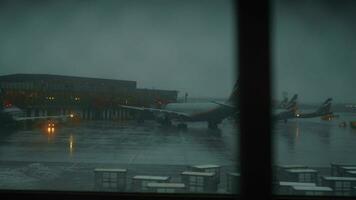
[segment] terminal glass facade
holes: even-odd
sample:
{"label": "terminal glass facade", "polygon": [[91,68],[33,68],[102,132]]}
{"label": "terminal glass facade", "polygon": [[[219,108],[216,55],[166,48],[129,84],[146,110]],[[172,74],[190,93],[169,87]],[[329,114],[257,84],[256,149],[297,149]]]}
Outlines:
{"label": "terminal glass facade", "polygon": [[1,100],[0,127],[0,190],[34,190],[65,191],[203,193],[235,194],[239,185],[238,154],[238,133],[236,123],[235,103],[237,91],[235,72],[235,28],[233,2],[229,0],[165,0],[49,1],[44,2],[19,0],[21,1],[1,1],[0,10],[0,45],[0,96]]}
{"label": "terminal glass facade", "polygon": [[[355,80],[355,36],[356,30],[353,25],[356,11],[355,1],[286,1],[274,0],[272,4],[272,24],[273,85],[274,94],[273,108],[275,120],[273,133],[274,151],[274,178],[275,194],[296,195],[355,196],[353,168],[356,164],[355,154],[356,150],[356,131],[355,127],[356,115],[355,108],[356,98],[354,90]],[[289,186],[284,185],[288,182]]]}

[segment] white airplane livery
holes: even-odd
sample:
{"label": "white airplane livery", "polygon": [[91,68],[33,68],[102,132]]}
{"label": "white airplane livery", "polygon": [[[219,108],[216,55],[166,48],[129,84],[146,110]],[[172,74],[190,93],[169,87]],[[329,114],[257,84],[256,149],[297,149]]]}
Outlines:
{"label": "white airplane livery", "polygon": [[182,129],[187,129],[187,125],[186,122],[208,122],[208,129],[217,129],[222,120],[236,113],[237,112],[235,102],[238,94],[237,83],[236,83],[232,93],[227,101],[221,103],[217,102],[193,103],[170,103],[166,104],[163,108],[150,108],[121,105],[121,107],[125,108],[144,112],[148,112],[152,113],[155,117],[156,121],[164,125],[171,125],[173,120],[178,122],[177,128]]}

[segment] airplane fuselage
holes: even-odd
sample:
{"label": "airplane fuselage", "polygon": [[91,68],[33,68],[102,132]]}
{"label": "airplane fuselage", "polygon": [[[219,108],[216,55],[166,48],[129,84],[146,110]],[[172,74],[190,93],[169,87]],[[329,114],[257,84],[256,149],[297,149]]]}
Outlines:
{"label": "airplane fuselage", "polygon": [[333,114],[332,112],[328,112],[326,113],[312,113],[300,114],[299,113],[298,118],[311,118],[320,117],[328,115],[333,115]]}
{"label": "airplane fuselage", "polygon": [[215,109],[219,107],[218,105],[213,103],[207,102],[203,103],[170,103],[165,106],[164,109],[171,111],[179,112],[183,112],[189,114],[189,115],[193,115],[197,113],[200,113]]}
{"label": "airplane fuselage", "polygon": [[234,109],[228,108],[216,104],[214,103],[206,102],[204,103],[172,103],[168,104],[163,108],[166,110],[177,112],[187,113],[190,117],[186,119],[180,119],[183,121],[204,121],[220,123],[223,119],[230,115],[234,112]]}
{"label": "airplane fuselage", "polygon": [[282,109],[277,109],[275,110],[274,110],[273,114],[272,119],[277,120],[282,120],[287,121],[288,119],[292,119],[297,117],[297,115],[294,111]]}

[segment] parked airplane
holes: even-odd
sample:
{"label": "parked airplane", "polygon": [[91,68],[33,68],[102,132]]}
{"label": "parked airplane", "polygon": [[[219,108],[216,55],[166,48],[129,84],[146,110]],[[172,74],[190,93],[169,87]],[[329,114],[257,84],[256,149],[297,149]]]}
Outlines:
{"label": "parked airplane", "polygon": [[332,118],[336,117],[331,110],[331,104],[332,98],[328,98],[316,111],[309,113],[301,113],[298,109],[295,102],[292,106],[291,104],[289,108],[287,111],[281,112],[275,115],[275,118],[278,120],[284,120],[286,123],[288,119],[299,118],[311,118],[322,117],[320,118],[329,120]]}
{"label": "parked airplane", "polygon": [[289,102],[287,97],[286,96],[283,100],[277,107],[277,109],[287,109],[291,107],[291,105],[292,107],[294,103],[296,103],[298,96],[296,93],[290,100]]}
{"label": "parked airplane", "polygon": [[54,125],[53,121],[58,120],[64,121],[68,118],[73,118],[75,114],[48,116],[27,117],[24,111],[17,107],[9,103],[5,105],[3,105],[3,90],[0,89],[0,97],[1,102],[0,109],[0,120],[1,126],[0,128],[5,128],[14,127],[18,126],[20,122],[30,121],[47,120],[51,121],[52,122],[48,125],[53,127]]}
{"label": "parked airplane", "polygon": [[19,108],[15,106],[9,106],[4,108],[3,108],[0,113],[0,121],[3,127],[13,127],[19,125],[20,122],[31,121],[47,120],[51,121],[51,122],[50,126],[54,126],[53,120],[54,121],[58,121],[59,120],[64,121],[68,118],[73,118],[75,114],[63,115],[47,116],[27,117],[25,116],[25,112]]}
{"label": "parked airplane", "polygon": [[121,107],[125,108],[139,111],[145,113],[152,113],[155,117],[158,122],[164,125],[171,125],[173,120],[178,122],[177,128],[181,129],[187,129],[187,125],[186,122],[208,122],[208,129],[218,129],[218,124],[222,122],[222,120],[232,115],[237,112],[236,107],[234,103],[238,93],[237,82],[229,98],[226,102],[217,102],[195,103],[167,103],[164,107],[160,108],[148,108],[131,106],[121,105]]}
{"label": "parked airplane", "polygon": [[295,100],[294,102],[284,109],[278,109],[274,110],[272,117],[272,119],[277,120],[283,120],[285,123],[289,120],[287,119],[292,119],[297,117],[297,106]]}
{"label": "parked airplane", "polygon": [[316,111],[309,113],[298,113],[297,116],[299,118],[308,118],[323,117],[328,116],[332,117],[335,116],[331,110],[331,104],[332,98],[328,98]]}

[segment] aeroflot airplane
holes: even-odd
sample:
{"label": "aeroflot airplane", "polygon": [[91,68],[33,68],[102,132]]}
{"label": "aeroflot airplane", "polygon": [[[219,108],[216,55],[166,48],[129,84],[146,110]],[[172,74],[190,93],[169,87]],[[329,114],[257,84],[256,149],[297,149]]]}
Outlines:
{"label": "aeroflot airplane", "polygon": [[316,111],[309,113],[298,113],[297,116],[299,118],[309,118],[320,117],[327,116],[331,117],[334,116],[333,112],[331,110],[331,104],[332,98],[328,98]]}
{"label": "aeroflot airplane", "polygon": [[288,103],[288,98],[286,97],[277,107],[277,109],[287,109],[291,107],[291,105],[292,107],[294,103],[296,103],[298,96],[296,93],[290,100]]}
{"label": "aeroflot airplane", "polygon": [[299,118],[307,118],[326,117],[328,120],[336,116],[331,111],[331,104],[332,98],[328,98],[316,111],[309,113],[300,113],[298,110],[295,102],[288,107],[286,111],[280,112],[275,115],[275,118],[278,120],[284,120],[286,123],[288,119]]}
{"label": "aeroflot airplane", "polygon": [[276,120],[284,120],[282,121],[287,122],[288,119],[292,119],[297,117],[297,107],[296,102],[293,102],[293,103],[289,105],[284,109],[278,109],[274,110],[272,118]]}
{"label": "aeroflot airplane", "polygon": [[164,125],[171,125],[173,120],[178,122],[177,129],[187,129],[187,125],[186,122],[208,122],[208,129],[218,129],[218,124],[222,122],[222,120],[236,113],[237,111],[235,108],[234,101],[238,94],[237,83],[236,83],[232,93],[227,101],[223,103],[216,102],[196,103],[170,103],[166,104],[163,108],[159,109],[155,108],[148,108],[131,106],[121,105],[121,107],[129,109],[152,113],[155,117],[158,122]]}

